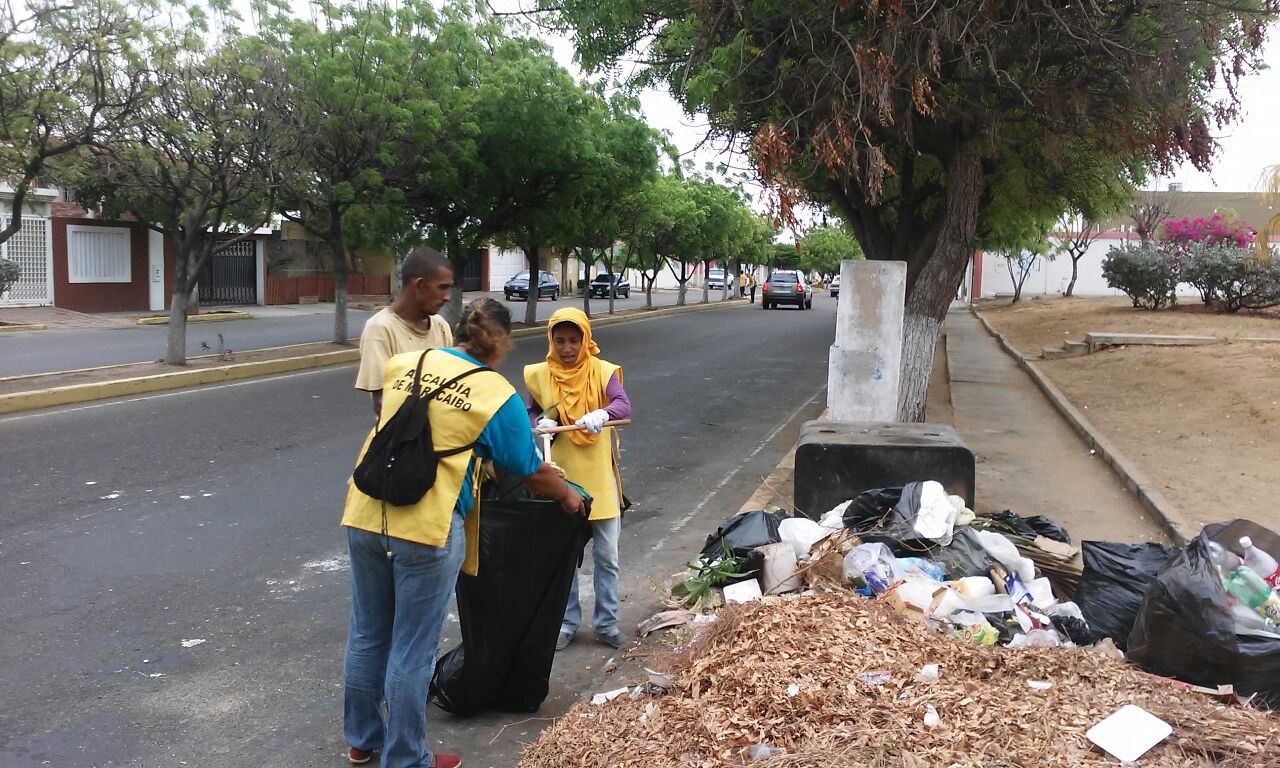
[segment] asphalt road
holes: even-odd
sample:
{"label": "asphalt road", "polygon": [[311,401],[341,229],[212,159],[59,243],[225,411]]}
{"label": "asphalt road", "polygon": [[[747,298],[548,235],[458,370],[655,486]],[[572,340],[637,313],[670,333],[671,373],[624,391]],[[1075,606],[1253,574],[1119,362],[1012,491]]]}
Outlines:
{"label": "asphalt road", "polygon": [[[168,326],[143,326],[129,325],[116,328],[54,329],[29,332],[0,333],[0,377],[59,371],[118,364],[156,361],[164,356]],[[332,340],[333,317],[331,305],[317,305],[313,308],[231,307],[226,309],[244,309],[256,315],[253,319],[189,324],[187,331],[187,353],[192,356],[210,353],[202,345],[217,349],[220,335],[226,348],[237,351]],[[582,306],[582,298],[574,297],[539,301],[537,317],[544,320],[562,306]],[[615,299],[615,311],[645,307],[645,295],[636,288],[627,299]],[[349,338],[357,339],[370,312],[349,310]],[[676,291],[654,291],[653,306],[673,306],[679,296]],[[608,299],[591,299],[592,317],[608,314]],[[508,304],[516,321],[524,319],[524,302],[514,301]],[[694,304],[703,298],[699,289],[688,294],[687,301]],[[466,293],[467,300],[485,295],[503,299],[500,293]],[[712,293],[712,301],[720,294]]]}
{"label": "asphalt road", "polygon": [[[338,520],[346,479],[371,418],[367,396],[352,390],[353,366],[341,367],[0,418],[0,612],[0,764],[9,768],[221,766],[342,767],[341,668],[349,601],[348,569]],[[653,585],[679,570],[710,531],[741,505],[792,444],[801,420],[817,417],[824,400],[827,350],[833,338],[833,302],[820,301],[808,312],[740,307],[605,327],[597,335],[606,357],[623,365],[637,423],[623,433],[623,482],[637,505],[626,517],[622,542],[622,622],[629,633],[661,599]],[[459,721],[432,708],[429,718],[435,746],[464,754],[468,766],[509,766],[547,720],[499,714]],[[613,652],[583,634],[557,661],[551,694],[537,718],[560,715],[581,696],[618,686],[601,672]],[[546,354],[539,340],[525,339],[502,370],[517,381],[520,366]],[[449,622],[443,648],[457,643],[457,623]]]}

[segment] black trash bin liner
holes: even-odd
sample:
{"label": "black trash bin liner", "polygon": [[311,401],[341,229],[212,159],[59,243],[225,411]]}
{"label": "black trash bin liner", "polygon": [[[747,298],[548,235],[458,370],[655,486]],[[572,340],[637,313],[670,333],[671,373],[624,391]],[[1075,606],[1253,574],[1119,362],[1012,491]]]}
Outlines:
{"label": "black trash bin liner", "polygon": [[1197,538],[1184,547],[1174,550],[1149,587],[1128,640],[1127,658],[1151,673],[1205,686],[1230,684],[1242,695],[1257,695],[1253,702],[1267,709],[1280,709],[1280,639],[1237,634],[1235,621],[1228,607],[1227,595],[1209,554],[1207,543],[1224,525],[1207,526]]}
{"label": "black trash bin liner", "polygon": [[738,571],[744,574],[741,578],[731,580],[725,583],[733,583],[757,577],[762,572],[764,557],[756,548],[781,541],[777,527],[790,515],[762,510],[753,510],[737,514],[719,526],[715,532],[707,537],[701,555],[710,559],[720,557],[726,544],[735,557],[743,558],[743,563]]}
{"label": "black trash bin liner", "polygon": [[[557,501],[528,499],[523,492],[508,492],[504,498],[481,498],[479,539],[480,565],[477,576],[459,575],[456,594],[463,643],[439,658],[430,688],[434,702],[445,711],[465,717],[485,711],[536,712],[547,695],[556,644],[568,594],[591,529],[585,518],[565,514]],[[486,496],[499,495],[494,484],[486,484]]]}
{"label": "black trash bin liner", "polygon": [[896,557],[925,557],[941,563],[950,579],[972,576],[987,576],[994,563],[969,527],[957,528],[950,544],[944,547],[915,533],[914,524],[919,512],[922,482],[912,482],[901,488],[884,488],[865,491],[853,500],[843,516],[844,526],[868,543],[885,543]]}
{"label": "black trash bin liner", "polygon": [[1168,558],[1171,550],[1158,543],[1133,544],[1093,541],[1084,541],[1081,546],[1083,565],[1082,575],[1074,600],[1097,637],[1110,637],[1122,651],[1126,646],[1146,590]]}

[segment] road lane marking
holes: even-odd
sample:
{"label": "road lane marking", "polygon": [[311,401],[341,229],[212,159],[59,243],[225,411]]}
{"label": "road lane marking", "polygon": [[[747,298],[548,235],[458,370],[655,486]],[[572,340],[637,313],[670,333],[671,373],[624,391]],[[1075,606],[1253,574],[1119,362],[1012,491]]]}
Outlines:
{"label": "road lane marking", "polygon": [[650,548],[649,554],[653,554],[663,548],[671,538],[693,520],[719,492],[729,485],[744,467],[757,456],[789,425],[827,389],[825,384],[815,394],[793,411],[758,445],[697,504],[691,511],[672,523],[667,533]]}
{"label": "road lane marking", "polygon": [[231,383],[209,385],[125,399],[34,413],[23,414],[0,418],[0,424],[26,419],[31,419],[93,409],[103,408],[139,402],[201,393],[216,390],[265,383],[335,371],[354,365],[354,363],[330,366],[293,373],[248,379]]}

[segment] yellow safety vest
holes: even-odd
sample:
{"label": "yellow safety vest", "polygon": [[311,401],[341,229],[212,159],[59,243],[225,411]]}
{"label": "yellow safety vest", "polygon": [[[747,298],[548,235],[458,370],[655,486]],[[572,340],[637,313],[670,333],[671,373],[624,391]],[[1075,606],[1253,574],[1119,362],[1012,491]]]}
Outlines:
{"label": "yellow safety vest", "polygon": [[[499,373],[482,372],[468,376],[436,395],[428,407],[434,449],[443,451],[474,443],[497,411],[516,391]],[[454,511],[474,450],[440,458],[434,484],[417,504],[402,506],[386,505],[388,536],[436,547],[444,546],[449,535]],[[407,352],[390,357],[385,369],[380,427],[392,417],[409,395],[414,374],[421,352]],[[366,495],[350,481],[341,525],[381,534],[383,502]],[[430,350],[424,360],[420,388],[424,394],[476,365],[453,354],[440,350]],[[479,501],[478,497],[480,462],[476,462],[471,484],[477,495],[465,522],[466,555],[462,571],[474,576],[478,569]],[[372,430],[362,446],[357,463],[362,459],[373,436]]]}
{"label": "yellow safety vest", "polygon": [[[590,520],[595,521],[613,518],[620,514],[621,486],[617,465],[617,456],[614,450],[617,437],[614,427],[606,427],[592,445],[582,446],[565,437],[557,438],[552,447],[552,460],[565,470],[568,479],[583,486],[593,498]],[[525,383],[536,402],[545,408],[555,402],[551,387],[547,362],[525,366],[524,373]],[[606,386],[616,371],[621,383],[622,371],[621,367],[596,358],[596,362],[600,367],[600,381]]]}

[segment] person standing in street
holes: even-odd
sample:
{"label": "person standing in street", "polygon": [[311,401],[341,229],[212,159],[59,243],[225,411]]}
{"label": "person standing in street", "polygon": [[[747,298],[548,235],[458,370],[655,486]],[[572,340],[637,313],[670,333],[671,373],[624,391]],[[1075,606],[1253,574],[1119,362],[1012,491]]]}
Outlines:
{"label": "person standing in street", "polygon": [[360,361],[355,388],[371,393],[375,417],[380,416],[384,369],[389,359],[400,353],[447,348],[453,344],[453,334],[447,322],[437,314],[451,295],[454,280],[452,265],[444,255],[433,249],[423,246],[414,249],[401,265],[402,288],[392,304],[374,314],[365,324],[359,343]]}
{"label": "person standing in street", "polygon": [[[420,368],[421,396],[428,397],[428,425],[437,463],[435,481],[417,503],[397,506],[371,497],[350,482],[343,516],[351,567],[352,604],[344,671],[344,732],[351,764],[366,764],[380,751],[382,768],[456,768],[461,762],[457,756],[432,752],[427,736],[426,705],[442,629],[459,571],[474,575],[479,569],[479,521],[478,494],[481,460],[491,460],[536,493],[557,500],[567,514],[585,514],[584,500],[538,452],[519,394],[503,376],[492,369],[501,363],[510,347],[510,312],[500,302],[485,298],[469,304],[460,317],[456,347],[395,354],[384,368],[385,399],[379,427],[383,428],[412,394],[412,383]],[[368,450],[376,429],[365,442],[361,459]]]}
{"label": "person standing in street", "polygon": [[753,272],[748,275],[748,286],[750,294],[750,303],[755,304],[757,285],[757,281],[754,272]]}
{"label": "person standing in street", "polygon": [[738,284],[740,297],[745,297],[748,283],[746,274],[742,272],[739,272],[738,277]]}
{"label": "person standing in street", "polygon": [[[585,429],[558,434],[552,446],[550,459],[593,497],[590,518],[593,547],[595,603],[591,624],[596,640],[619,649],[628,641],[617,625],[622,495],[614,428],[604,426],[607,421],[630,418],[631,404],[622,384],[622,368],[598,357],[600,349],[593,339],[589,318],[575,307],[555,311],[548,323],[548,351],[545,362],[526,366],[523,377],[531,395],[528,407],[529,420],[539,429],[572,424]],[[573,641],[581,619],[578,578],[574,577],[556,648],[561,651]]]}

